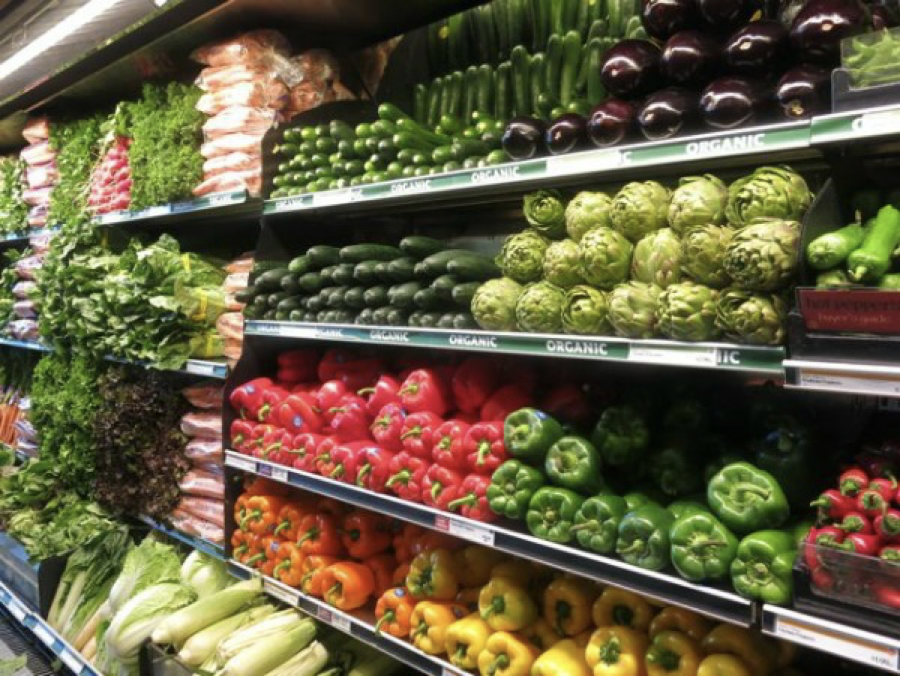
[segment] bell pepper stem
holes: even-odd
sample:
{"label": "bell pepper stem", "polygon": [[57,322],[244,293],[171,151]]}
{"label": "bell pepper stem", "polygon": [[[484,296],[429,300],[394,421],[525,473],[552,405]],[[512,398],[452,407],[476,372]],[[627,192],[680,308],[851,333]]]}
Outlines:
{"label": "bell pepper stem", "polygon": [[360,389],[356,392],[360,396],[365,396],[365,395],[374,393],[377,389],[374,387],[368,387]]}
{"label": "bell pepper stem", "polygon": [[770,495],[770,491],[762,486],[758,486],[749,482],[739,482],[734,484],[735,491],[746,493],[750,493],[766,498]]}
{"label": "bell pepper stem", "polygon": [[290,568],[291,564],[290,560],[286,559],[277,565],[273,570],[272,575],[275,579],[279,579],[278,575],[281,571],[285,569]]}
{"label": "bell pepper stem", "polygon": [[364,483],[363,481],[372,471],[372,465],[369,463],[367,463],[358,471],[355,484],[360,487],[364,487]]}
{"label": "bell pepper stem", "polygon": [[265,559],[265,553],[260,553],[255,555],[246,561],[244,565],[252,566],[259,561]]}
{"label": "bell pepper stem", "polygon": [[421,435],[423,431],[422,427],[417,425],[411,428],[405,433],[401,434],[400,439],[404,440],[410,437],[415,436],[417,437]]}
{"label": "bell pepper stem", "polygon": [[476,463],[477,466],[481,466],[485,464],[486,457],[490,455],[491,450],[491,443],[486,440],[482,440],[478,442],[477,458]]}
{"label": "bell pepper stem", "polygon": [[577,525],[573,525],[570,529],[571,532],[578,532],[587,528],[595,528],[599,527],[599,522],[595,520],[589,520]]}
{"label": "bell pepper stem", "polygon": [[491,602],[480,614],[482,619],[485,620],[489,619],[493,614],[502,614],[505,610],[505,601],[502,596],[495,596],[491,601]]}
{"label": "bell pepper stem", "polygon": [[247,521],[259,519],[262,515],[262,510],[258,509],[254,509],[246,514],[242,520],[240,524],[240,530],[246,530]]}
{"label": "bell pepper stem", "polygon": [[443,485],[439,482],[434,482],[430,491],[432,499],[436,502],[438,498],[443,491]]}
{"label": "bell pepper stem", "polygon": [[389,488],[397,483],[408,483],[411,477],[411,473],[409,469],[404,469],[389,478],[385,485]]}
{"label": "bell pepper stem", "polygon": [[291,525],[290,521],[285,520],[280,523],[276,528],[273,533],[273,537],[277,537],[282,531],[290,527]]}
{"label": "bell pepper stem", "polygon": [[451,661],[455,663],[463,661],[465,658],[468,650],[468,646],[464,644],[460,644],[457,648]]}
{"label": "bell pepper stem", "polygon": [[342,477],[344,473],[344,467],[342,464],[335,467],[333,471],[329,474],[329,478],[333,479]]}
{"label": "bell pepper stem", "polygon": [[659,666],[666,671],[677,671],[680,661],[680,656],[676,653],[670,650],[653,647],[646,653],[646,660],[651,663]]}
{"label": "bell pepper stem", "polygon": [[610,666],[618,664],[620,660],[621,652],[621,647],[618,637],[613,636],[599,649],[599,659],[601,663]]}
{"label": "bell pepper stem", "polygon": [[395,618],[395,614],[393,610],[387,610],[382,616],[376,623],[373,630],[377,633],[381,632],[381,628],[384,624],[393,622]]}
{"label": "bell pepper stem", "polygon": [[477,501],[477,497],[473,494],[468,494],[468,495],[448,503],[447,508],[452,511],[464,506],[469,506],[474,505]]}

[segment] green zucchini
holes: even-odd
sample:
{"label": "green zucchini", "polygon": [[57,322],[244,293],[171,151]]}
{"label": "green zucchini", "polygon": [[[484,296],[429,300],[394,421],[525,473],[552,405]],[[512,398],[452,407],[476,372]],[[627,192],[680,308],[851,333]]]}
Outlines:
{"label": "green zucchini", "polygon": [[390,281],[397,283],[412,281],[415,277],[414,271],[416,263],[416,259],[409,257],[404,257],[393,260],[387,264],[387,276]]}
{"label": "green zucchini", "polygon": [[463,120],[469,121],[473,112],[476,110],[477,104],[479,71],[478,67],[473,65],[468,68],[465,72],[465,78],[464,78],[461,115]]}
{"label": "green zucchini", "polygon": [[422,259],[445,249],[445,245],[440,241],[429,237],[416,235],[410,235],[402,239],[399,244],[399,248],[408,256],[419,259]]}
{"label": "green zucchini", "polygon": [[501,276],[499,268],[489,257],[474,253],[467,254],[454,257],[447,265],[447,272],[457,276],[462,280],[467,281],[481,281]]}
{"label": "green zucchini", "polygon": [[555,101],[559,101],[560,91],[561,73],[563,58],[563,44],[562,37],[558,34],[554,34],[549,38],[547,46],[544,87],[542,92]]}
{"label": "green zucchini", "polygon": [[529,90],[531,95],[530,108],[527,114],[532,115],[536,115],[539,109],[539,98],[544,86],[545,80],[545,53],[536,53],[531,57],[530,70],[530,86]]}
{"label": "green zucchini", "polygon": [[559,100],[562,105],[566,106],[573,100],[575,93],[575,87],[582,56],[582,43],[580,34],[575,30],[569,30],[563,39],[562,46],[562,63],[560,71]]}
{"label": "green zucchini", "polygon": [[498,53],[501,59],[507,58],[512,47],[510,43],[510,30],[506,7],[509,0],[493,0],[492,7],[497,39],[497,47]]}
{"label": "green zucchini", "polygon": [[855,282],[871,283],[877,281],[890,269],[892,253],[900,242],[900,212],[892,206],[885,206],[880,209],[873,224],[868,229],[860,247],[851,253],[848,258],[848,269],[850,278]]}
{"label": "green zucchini", "polygon": [[520,44],[513,48],[511,55],[511,82],[514,110],[515,115],[527,115],[531,113],[531,83],[530,72],[531,60],[525,47]]}
{"label": "green zucchini", "polygon": [[453,329],[456,317],[456,313],[443,313],[440,317],[435,326],[435,328],[446,329]]}
{"label": "green zucchini", "polygon": [[281,288],[281,283],[283,278],[291,274],[287,267],[280,267],[266,271],[254,279],[254,285],[258,291],[262,292],[273,291]]}
{"label": "green zucchini", "polygon": [[464,249],[447,249],[431,255],[427,257],[418,265],[416,274],[421,277],[432,278],[436,278],[448,272],[448,264],[457,257],[473,255],[471,251]]}
{"label": "green zucchini", "polygon": [[422,124],[427,123],[428,103],[428,89],[422,84],[417,84],[414,89],[413,117],[418,122]]}
{"label": "green zucchini", "polygon": [[453,302],[462,307],[470,307],[473,298],[476,292],[481,285],[481,282],[469,282],[467,283],[460,284],[453,289],[451,293]]}
{"label": "green zucchini", "polygon": [[347,307],[358,310],[363,309],[366,305],[364,295],[367,288],[364,286],[354,286],[347,291],[344,297],[344,301]]}
{"label": "green zucchini", "polygon": [[435,279],[432,283],[429,288],[433,290],[436,296],[442,300],[447,301],[452,301],[452,290],[462,281],[453,274],[446,274]]}
{"label": "green zucchini", "polygon": [[427,103],[426,120],[422,123],[432,127],[438,124],[440,116],[441,90],[441,78],[435,78],[429,86]]}
{"label": "green zucchini", "polygon": [[376,272],[376,268],[379,261],[364,261],[357,264],[354,269],[354,278],[357,283],[365,285],[371,285],[379,283],[379,279]]}
{"label": "green zucchini", "polygon": [[349,285],[353,283],[354,279],[354,273],[355,265],[351,263],[343,263],[336,266],[332,274],[332,279],[336,284],[343,285]]}
{"label": "green zucchini", "polygon": [[311,269],[321,269],[327,266],[336,264],[340,261],[339,248],[327,245],[317,245],[309,248],[306,253]]}
{"label": "green zucchini", "polygon": [[412,308],[414,305],[414,295],[424,287],[421,283],[413,281],[392,286],[388,291],[387,295],[388,301],[392,306],[399,308]]}
{"label": "green zucchini", "polygon": [[594,38],[589,43],[587,47],[588,53],[588,59],[586,79],[586,92],[587,102],[593,106],[597,105],[606,98],[606,91],[600,76],[604,54],[604,42],[599,38]]}
{"label": "green zucchini", "polygon": [[415,306],[425,310],[439,309],[443,304],[443,302],[434,289],[427,287],[416,292],[413,297],[413,302]]}
{"label": "green zucchini", "polygon": [[837,266],[844,262],[854,250],[858,248],[863,242],[866,232],[863,226],[857,223],[853,223],[837,230],[820,236],[808,244],[806,252],[807,261],[813,269],[823,271]]}
{"label": "green zucchini", "polygon": [[373,308],[382,306],[388,304],[388,287],[382,285],[378,285],[367,288],[363,295],[364,302],[367,307]]}
{"label": "green zucchini", "polygon": [[340,251],[340,260],[352,263],[360,263],[366,261],[389,261],[403,256],[403,252],[399,249],[393,246],[377,244],[356,244],[343,247]]}
{"label": "green zucchini", "polygon": [[475,322],[474,317],[468,312],[464,312],[460,313],[456,313],[453,323],[453,328],[458,330],[467,329],[477,329],[478,327],[477,322]]}
{"label": "green zucchini", "polygon": [[281,281],[281,290],[293,295],[299,294],[302,290],[299,284],[299,275],[289,274],[291,275],[284,276]]}
{"label": "green zucchini", "polygon": [[512,117],[511,111],[513,107],[511,89],[511,63],[507,61],[502,63],[497,67],[495,87],[494,118],[504,120]]}

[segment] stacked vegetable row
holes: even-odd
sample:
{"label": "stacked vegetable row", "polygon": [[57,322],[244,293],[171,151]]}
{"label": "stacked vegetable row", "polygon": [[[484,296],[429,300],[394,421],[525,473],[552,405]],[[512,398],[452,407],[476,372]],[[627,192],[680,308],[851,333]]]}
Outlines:
{"label": "stacked vegetable row", "polygon": [[674,192],[654,181],[628,183],[613,198],[601,192],[581,192],[567,203],[556,191],[541,191],[524,197],[524,214],[530,229],[507,238],[497,260],[505,277],[484,283],[471,302],[473,315],[481,328],[495,331],[562,332],[592,335],[615,334],[628,338],[650,338],[659,335],[681,341],[708,341],[722,336],[741,343],[780,344],[783,340],[787,305],[781,293],[793,282],[796,271],[801,219],[812,198],[804,178],[787,167],[763,167],[727,186],[713,175],[683,178]]}
{"label": "stacked vegetable row", "polygon": [[425,326],[447,328],[471,328],[475,325],[468,308],[479,282],[498,273],[497,267],[488,257],[470,250],[451,248],[439,241],[424,236],[410,236],[402,239],[397,247],[380,244],[356,244],[338,248],[326,245],[313,246],[285,267],[274,267],[256,275],[251,284],[237,299],[247,303],[244,313],[247,318],[333,323],[349,323],[397,326]]}

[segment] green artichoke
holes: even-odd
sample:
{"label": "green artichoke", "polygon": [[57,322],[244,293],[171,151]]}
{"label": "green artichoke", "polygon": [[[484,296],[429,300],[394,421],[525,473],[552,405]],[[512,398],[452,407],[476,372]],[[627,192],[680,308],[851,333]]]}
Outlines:
{"label": "green artichoke", "polygon": [[566,233],[566,206],[562,197],[558,191],[552,190],[539,190],[524,197],[523,209],[526,220],[538,233],[550,239],[562,239]]}
{"label": "green artichoke", "polygon": [[724,222],[728,193],[728,187],[717,177],[708,174],[703,176],[687,177],[680,179],[678,188],[672,194],[668,212],[668,221],[671,228],[678,234],[682,236],[692,227],[711,224],[718,225]]}
{"label": "green artichoke", "polygon": [[520,296],[515,308],[515,315],[518,328],[524,332],[545,333],[558,333],[562,327],[562,314],[565,301],[565,294],[564,290],[546,281],[529,284]]}
{"label": "green artichoke", "polygon": [[534,230],[529,229],[507,238],[496,260],[497,264],[504,275],[519,283],[524,284],[540,280],[543,271],[544,259],[548,246],[548,241]]}
{"label": "green artichoke", "polygon": [[635,247],[632,260],[631,277],[638,281],[655,284],[663,288],[681,280],[681,242],[671,228],[664,228],[647,235],[639,241]]}
{"label": "green artichoke", "polygon": [[812,195],[803,177],[788,167],[768,167],[759,167],[750,175],[737,180],[729,188],[726,216],[729,223],[737,227],[744,227],[761,218],[791,220],[799,220],[811,203]]}
{"label": "green artichoke", "polygon": [[562,317],[563,330],[567,333],[582,335],[602,335],[610,333],[612,329],[608,319],[608,313],[609,309],[607,296],[604,292],[585,285],[579,285],[569,289],[566,293]]}
{"label": "green artichoke", "polygon": [[546,251],[543,264],[543,275],[545,280],[562,288],[569,288],[583,281],[580,271],[580,259],[578,245],[570,239],[550,243]]}
{"label": "green artichoke", "polygon": [[633,243],[637,242],[645,235],[666,225],[668,214],[670,191],[655,181],[627,183],[618,193],[612,201],[610,216],[612,227]]}
{"label": "green artichoke", "polygon": [[833,287],[848,287],[854,285],[847,273],[843,270],[838,269],[821,272],[816,277],[816,287],[822,288]]}
{"label": "green artichoke", "polygon": [[608,296],[609,308],[609,320],[617,334],[626,338],[641,339],[651,338],[655,336],[657,322],[656,317],[659,298],[662,291],[657,285],[634,281],[616,286]]}
{"label": "green artichoke", "polygon": [[590,284],[608,290],[627,279],[632,258],[633,246],[626,238],[611,228],[601,227],[587,232],[579,244],[580,268],[581,275]]}
{"label": "green artichoke", "polygon": [[772,219],[749,226],[737,231],[725,250],[724,269],[737,287],[753,291],[775,291],[789,284],[794,277],[798,264],[798,254],[800,239],[800,225],[795,221]]}
{"label": "green artichoke", "polygon": [[606,193],[598,192],[581,191],[568,204],[565,211],[566,232],[572,240],[578,243],[586,232],[597,227],[611,227],[610,212],[612,200]]}
{"label": "green artichoke", "polygon": [[716,324],[725,337],[736,342],[757,345],[780,345],[785,340],[785,323],[788,309],[787,304],[781,296],[773,294],[759,294],[736,289],[727,289],[721,293],[716,306]]}
{"label": "green artichoke", "polygon": [[523,287],[513,280],[506,277],[487,281],[478,288],[472,300],[471,309],[474,318],[481,329],[496,331],[513,331],[516,327],[516,318],[515,311],[518,300],[523,291]]}
{"label": "green artichoke", "polygon": [[669,286],[660,296],[657,314],[659,329],[663,335],[674,340],[695,342],[712,340],[719,334],[716,325],[716,303],[719,292],[706,286],[688,281]]}
{"label": "green artichoke", "polygon": [[714,288],[723,288],[730,283],[730,279],[724,268],[724,258],[726,249],[736,231],[727,226],[711,225],[690,228],[682,240],[682,253],[681,264],[682,272],[695,281]]}

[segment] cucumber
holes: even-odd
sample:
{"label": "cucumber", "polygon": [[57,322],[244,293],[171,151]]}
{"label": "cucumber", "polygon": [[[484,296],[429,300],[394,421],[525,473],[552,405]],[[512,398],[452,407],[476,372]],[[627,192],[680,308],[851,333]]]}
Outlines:
{"label": "cucumber", "polygon": [[561,105],[566,106],[573,100],[575,93],[575,87],[582,56],[582,47],[581,36],[577,30],[569,30],[563,39],[562,48],[562,63],[560,75],[559,98]]}
{"label": "cucumber", "polygon": [[387,325],[389,313],[393,309],[389,306],[382,306],[373,310],[372,316],[372,320],[375,325]]}
{"label": "cucumber", "polygon": [[494,100],[494,70],[487,64],[482,64],[478,69],[476,108],[481,113],[493,112],[494,108],[493,104]]}
{"label": "cucumber", "polygon": [[813,240],[807,247],[806,255],[808,264],[814,269],[821,271],[836,267],[845,261],[849,255],[861,245],[864,239],[866,231],[861,224],[853,223],[833,232],[827,233]]}
{"label": "cucumber", "polygon": [[453,144],[438,147],[434,150],[431,156],[432,162],[435,164],[443,164],[454,159],[455,157]]}
{"label": "cucumber", "polygon": [[354,139],[355,135],[353,128],[345,122],[340,120],[332,120],[329,126],[330,136],[339,142],[344,141],[351,141]]}
{"label": "cucumber", "polygon": [[416,259],[409,257],[405,257],[396,259],[387,264],[387,275],[390,281],[397,283],[401,283],[411,281],[415,278],[414,270],[416,262]]}
{"label": "cucumber", "polygon": [[461,280],[468,281],[481,281],[501,276],[500,268],[488,257],[473,253],[466,255],[461,255],[456,257],[448,263],[447,268],[448,273],[458,276]]}
{"label": "cucumber", "polygon": [[606,91],[601,79],[600,72],[602,67],[604,52],[604,42],[599,38],[594,38],[589,43],[587,47],[588,53],[588,59],[586,79],[586,92],[587,102],[592,106],[597,105],[606,98]]}
{"label": "cucumber", "polygon": [[892,206],[885,206],[880,209],[873,224],[868,229],[860,247],[851,253],[847,259],[849,275],[854,282],[859,282],[869,283],[877,281],[890,269],[892,253],[900,242],[900,212]]}
{"label": "cucumber", "polygon": [[423,328],[435,328],[443,314],[439,312],[425,312],[420,317],[419,322],[419,326]]}
{"label": "cucumber", "polygon": [[510,53],[518,46],[525,48],[524,31],[525,33],[524,20],[524,11],[520,6],[522,0],[506,0],[506,16],[509,34],[509,41]]}
{"label": "cucumber", "polygon": [[421,310],[416,310],[408,315],[407,320],[407,325],[411,327],[418,327],[420,317],[425,313]]}
{"label": "cucumber", "polygon": [[345,304],[350,308],[360,310],[367,306],[366,305],[364,295],[367,288],[363,286],[354,286],[347,291],[344,297]]}
{"label": "cucumber", "polygon": [[337,286],[328,286],[320,292],[320,297],[322,298],[324,306],[331,309],[336,309],[343,306],[343,298],[346,288]]}
{"label": "cucumber", "polygon": [[531,95],[530,108],[527,114],[532,115],[536,115],[539,109],[539,98],[544,86],[545,78],[545,54],[541,53],[536,53],[531,57],[530,70],[530,88],[529,90]]}
{"label": "cucumber", "polygon": [[435,326],[436,328],[445,329],[450,329],[454,328],[454,324],[456,317],[456,313],[443,313],[440,317]]}
{"label": "cucumber", "polygon": [[373,309],[367,307],[360,311],[356,318],[355,323],[362,325],[370,325],[373,323],[372,318]]}
{"label": "cucumber", "polygon": [[565,33],[564,20],[565,22],[565,8],[566,0],[549,0],[551,14],[550,18],[551,22],[550,28],[551,32],[551,39],[554,35],[558,36]]}
{"label": "cucumber", "polygon": [[470,307],[473,298],[478,289],[481,285],[481,282],[467,282],[469,283],[460,284],[453,289],[451,293],[453,302],[462,307]]}
{"label": "cucumber", "polygon": [[466,38],[466,22],[462,13],[457,13],[450,16],[447,21],[448,33],[448,44],[449,64],[450,68],[457,69],[463,67],[471,61],[469,57],[468,42]]}
{"label": "cucumber", "polygon": [[288,266],[289,272],[296,275],[303,274],[308,271],[310,267],[310,263],[305,255],[301,255],[291,260]]}
{"label": "cucumber", "polygon": [[326,245],[316,245],[307,250],[306,256],[312,269],[321,269],[327,266],[336,264],[340,261],[339,248]]}
{"label": "cucumber", "polygon": [[511,118],[512,105],[511,90],[511,63],[507,61],[499,65],[496,72],[495,93],[494,118],[504,120]]}
{"label": "cucumber", "polygon": [[[398,134],[403,133],[407,133],[417,137],[426,142],[435,146],[447,144],[452,142],[452,137],[430,131],[409,118],[405,118],[397,122]],[[452,115],[455,113],[445,111],[444,115]]]}
{"label": "cucumber", "polygon": [[464,249],[447,249],[428,256],[417,266],[417,277],[436,278],[449,272],[448,267],[449,263],[455,258],[461,256],[468,256],[473,255],[471,251]]}
{"label": "cucumber", "polygon": [[531,60],[525,47],[520,44],[513,48],[511,55],[511,84],[515,115],[527,115],[531,113],[531,85],[530,70]]}
{"label": "cucumber", "polygon": [[478,326],[470,312],[464,312],[462,313],[456,313],[453,323],[453,328],[458,330],[467,329],[478,329]]}
{"label": "cucumber", "polygon": [[462,107],[461,112],[462,119],[466,121],[470,120],[472,113],[477,109],[478,82],[479,74],[478,67],[473,65],[466,70],[463,87]]}
{"label": "cucumber", "polygon": [[533,43],[533,51],[537,52],[545,49],[547,41],[551,33],[551,25],[550,0],[531,0],[533,18],[533,32],[534,36]]}
{"label": "cucumber", "polygon": [[299,296],[293,295],[295,296],[290,296],[280,301],[276,306],[276,310],[280,312],[288,313],[294,310],[298,310],[302,309],[302,300]]}
{"label": "cucumber", "polygon": [[425,310],[434,310],[439,308],[444,304],[433,288],[427,288],[421,289],[414,294],[413,301],[416,307]]}
{"label": "cucumber", "polygon": [[367,288],[363,295],[364,302],[367,307],[374,308],[383,306],[387,304],[389,299],[388,292],[388,287],[382,285],[378,285]]}
{"label": "cucumber", "polygon": [[320,276],[325,286],[329,286],[334,284],[333,275],[338,266],[333,265],[332,266],[328,266],[319,271]]}
{"label": "cucumber", "polygon": [[563,58],[563,45],[561,35],[555,34],[549,38],[547,45],[545,73],[543,92],[545,94],[555,101],[559,100],[560,92],[561,71]]}
{"label": "cucumber", "polygon": [[385,323],[390,326],[406,326],[408,323],[408,313],[404,310],[391,307],[386,314]]}
{"label": "cucumber", "polygon": [[267,296],[267,306],[271,309],[275,309],[279,303],[289,297],[288,293],[281,291],[272,293]]}
{"label": "cucumber", "polygon": [[380,281],[376,272],[378,261],[365,261],[356,265],[354,269],[354,278],[357,283],[365,285],[371,285],[376,284]]}
{"label": "cucumber", "polygon": [[434,126],[438,123],[440,116],[441,82],[441,78],[435,78],[431,83],[428,90],[428,94],[426,116],[426,120],[422,123],[430,126]]}
{"label": "cucumber", "polygon": [[389,274],[388,269],[389,262],[385,261],[379,261],[374,269],[375,274],[380,282],[388,282],[392,281]]}
{"label": "cucumber", "polygon": [[260,274],[254,281],[254,285],[258,291],[262,292],[273,291],[281,288],[281,283],[283,278],[291,274],[287,267],[279,267]]}
{"label": "cucumber", "polygon": [[493,0],[492,4],[497,40],[497,47],[498,53],[501,59],[506,58],[511,50],[509,25],[506,7],[509,0]]}
{"label": "cucumber", "polygon": [[375,137],[383,140],[391,137],[397,132],[395,122],[385,119],[381,119],[372,124],[372,130]]}
{"label": "cucumber", "polygon": [[389,303],[394,307],[408,309],[414,307],[414,297],[417,292],[423,289],[423,285],[419,282],[414,281],[396,285],[390,287],[387,295]]}
{"label": "cucumber", "polygon": [[596,0],[584,0],[578,4],[576,21],[573,28],[578,32],[579,36],[582,41],[586,38],[592,18],[592,10],[591,5],[596,4]]}
{"label": "cucumber", "polygon": [[433,281],[429,288],[433,290],[436,296],[442,300],[447,301],[452,301],[452,290],[459,284],[461,280],[453,274],[447,274],[439,277]]}
{"label": "cucumber", "polygon": [[385,102],[378,105],[377,113],[380,120],[387,121],[395,123],[401,119],[409,116],[399,108],[393,104]]}
{"label": "cucumber", "polygon": [[246,304],[251,303],[257,294],[256,287],[251,285],[235,293],[234,296],[235,301],[239,303]]}
{"label": "cucumber", "polygon": [[428,89],[422,84],[417,84],[414,89],[413,117],[418,122],[422,124],[427,124],[428,104]]}
{"label": "cucumber", "polygon": [[444,114],[452,116],[460,116],[462,109],[463,102],[464,76],[463,71],[455,71],[449,75],[450,83],[448,107]]}
{"label": "cucumber", "polygon": [[288,316],[288,320],[294,322],[304,322],[308,311],[302,310],[295,310],[290,312]]}
{"label": "cucumber", "polygon": [[399,244],[399,248],[407,255],[414,258],[421,259],[443,250],[446,246],[438,240],[424,236],[412,235],[403,238]]}
{"label": "cucumber", "polygon": [[399,249],[393,246],[377,244],[358,244],[346,246],[340,249],[340,260],[352,263],[360,263],[366,261],[389,261],[403,256],[403,252]]}
{"label": "cucumber", "polygon": [[336,284],[343,285],[349,285],[353,283],[354,279],[354,271],[355,265],[351,263],[344,263],[337,266],[336,267],[332,274],[332,279]]}
{"label": "cucumber", "polygon": [[298,281],[300,276],[291,274],[282,278],[281,283],[281,289],[286,292],[293,295],[299,294],[302,290]]}

